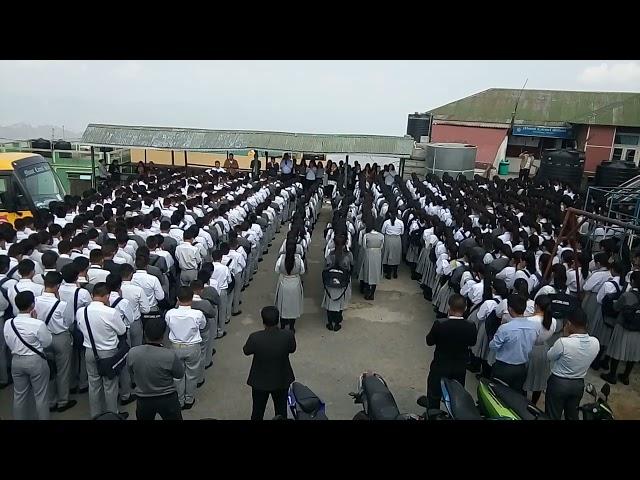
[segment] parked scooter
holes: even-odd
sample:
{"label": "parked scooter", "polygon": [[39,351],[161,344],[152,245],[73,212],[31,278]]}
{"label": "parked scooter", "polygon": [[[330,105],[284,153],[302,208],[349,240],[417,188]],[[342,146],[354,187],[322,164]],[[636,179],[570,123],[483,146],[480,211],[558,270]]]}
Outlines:
{"label": "parked scooter", "polygon": [[359,377],[357,393],[351,392],[349,395],[354,398],[354,403],[363,405],[363,409],[354,416],[354,420],[417,420],[421,417],[413,414],[401,414],[394,398],[383,378],[379,374],[372,372],[364,372]]}
{"label": "parked scooter", "polygon": [[603,385],[599,393],[591,383],[588,383],[585,388],[585,391],[594,397],[594,402],[584,404],[579,407],[583,420],[614,420],[614,418],[612,410],[608,403],[608,397],[610,393],[610,386],[607,382]]}
{"label": "parked scooter", "polygon": [[542,420],[549,419],[545,413],[529,401],[527,397],[512,389],[505,383],[499,379],[495,378],[489,379],[480,377],[477,390],[478,406],[483,416],[493,419],[532,420]]}
{"label": "parked scooter", "polygon": [[293,382],[290,387],[288,393],[288,406],[295,420],[328,420],[325,411],[325,405],[317,395],[310,389],[306,386],[298,382]]}
{"label": "parked scooter", "polygon": [[417,404],[426,409],[425,415],[421,418],[429,420],[481,420],[483,419],[471,395],[466,390],[462,384],[456,380],[447,378],[441,378],[442,400],[445,407],[445,411],[438,409],[429,409],[428,401],[426,396],[418,397]]}

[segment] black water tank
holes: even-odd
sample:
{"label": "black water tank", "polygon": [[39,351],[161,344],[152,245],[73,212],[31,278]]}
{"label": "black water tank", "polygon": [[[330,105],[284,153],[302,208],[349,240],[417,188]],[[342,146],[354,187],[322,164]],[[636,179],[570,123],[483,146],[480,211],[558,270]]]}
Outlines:
{"label": "black water tank", "polygon": [[429,136],[430,132],[429,130],[430,126],[431,115],[426,113],[422,114],[417,113],[408,115],[407,134],[411,136],[417,142],[421,142],[421,136]]}
{"label": "black water tank", "polygon": [[567,182],[577,187],[581,184],[584,167],[584,153],[580,151],[572,149],[548,149],[543,151],[539,170],[536,176],[537,179],[557,180],[563,182]]}
{"label": "black water tank", "polygon": [[45,151],[41,151],[33,152],[45,157],[51,158],[51,141],[41,138],[38,139],[34,139],[30,141],[31,147],[33,149],[47,150]]}
{"label": "black water tank", "polygon": [[[63,150],[67,150],[71,151],[72,147],[71,143],[63,140],[58,140],[54,142],[54,150],[58,151]],[[58,155],[61,158],[71,158],[71,152],[67,153],[59,152]]]}
{"label": "black water tank", "polygon": [[637,167],[633,161],[606,161],[599,165],[596,170],[595,185],[603,187],[616,187],[636,176],[640,174],[640,168]]}

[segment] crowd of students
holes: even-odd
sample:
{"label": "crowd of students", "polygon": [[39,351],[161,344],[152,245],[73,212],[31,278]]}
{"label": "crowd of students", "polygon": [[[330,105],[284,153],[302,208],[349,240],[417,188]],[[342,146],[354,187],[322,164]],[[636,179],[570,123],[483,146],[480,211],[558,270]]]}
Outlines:
{"label": "crowd of students", "polygon": [[[153,418],[157,412],[164,418],[181,418],[180,410],[193,408],[197,390],[205,381],[205,371],[213,365],[214,345],[224,337],[232,317],[241,314],[242,297],[279,228],[291,219],[290,232],[281,250],[281,284],[291,273],[291,244],[301,245],[303,258],[318,211],[318,182],[305,193],[297,178],[264,176],[256,181],[237,171],[227,174],[217,167],[198,173],[170,170],[151,170],[125,186],[105,183],[79,197],[68,196],[32,217],[0,225],[0,308],[3,332],[0,348],[0,389],[13,383],[13,415],[15,419],[49,419],[51,413],[68,410],[78,403],[73,397],[88,392],[91,419],[137,400],[137,418]],[[296,316],[278,299],[284,318],[293,330]]]}

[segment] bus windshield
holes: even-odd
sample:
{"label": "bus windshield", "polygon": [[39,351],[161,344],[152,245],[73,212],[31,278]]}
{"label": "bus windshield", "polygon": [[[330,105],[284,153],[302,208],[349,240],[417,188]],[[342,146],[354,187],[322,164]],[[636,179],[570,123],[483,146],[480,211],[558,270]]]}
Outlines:
{"label": "bus windshield", "polygon": [[31,198],[37,208],[48,208],[50,201],[62,201],[64,196],[64,190],[59,179],[47,162],[43,162],[27,166],[22,168],[17,167],[16,172],[27,193]]}

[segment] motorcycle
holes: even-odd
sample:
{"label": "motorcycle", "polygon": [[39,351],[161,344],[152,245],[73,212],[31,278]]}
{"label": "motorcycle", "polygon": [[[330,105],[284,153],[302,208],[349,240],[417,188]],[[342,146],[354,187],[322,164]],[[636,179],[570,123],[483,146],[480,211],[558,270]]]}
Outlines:
{"label": "motorcycle", "polygon": [[456,380],[447,378],[441,378],[442,398],[446,411],[438,409],[430,409],[428,403],[427,396],[418,397],[417,404],[426,409],[425,415],[421,418],[429,420],[482,420],[483,418],[478,409],[472,397],[466,390],[462,384]]}
{"label": "motorcycle", "polygon": [[585,391],[589,394],[594,397],[594,402],[581,405],[579,408],[583,420],[614,420],[614,418],[612,410],[608,403],[608,397],[610,393],[610,386],[607,382],[603,385],[599,393],[591,383],[588,383],[585,388]]}
{"label": "motorcycle", "polygon": [[363,409],[354,416],[353,420],[417,420],[421,417],[413,414],[401,414],[394,398],[383,378],[378,374],[374,372],[365,372],[360,375],[358,383],[358,391],[349,393],[350,396],[354,399],[354,403],[362,405]]}
{"label": "motorcycle", "polygon": [[496,378],[489,379],[482,377],[479,379],[477,391],[478,406],[483,416],[493,419],[516,420],[546,420],[550,418],[541,410],[529,401],[527,397],[512,389],[504,382]]}
{"label": "motorcycle", "polygon": [[288,393],[288,406],[295,420],[328,420],[325,411],[325,405],[317,395],[308,387],[298,382],[293,382],[290,387]]}

